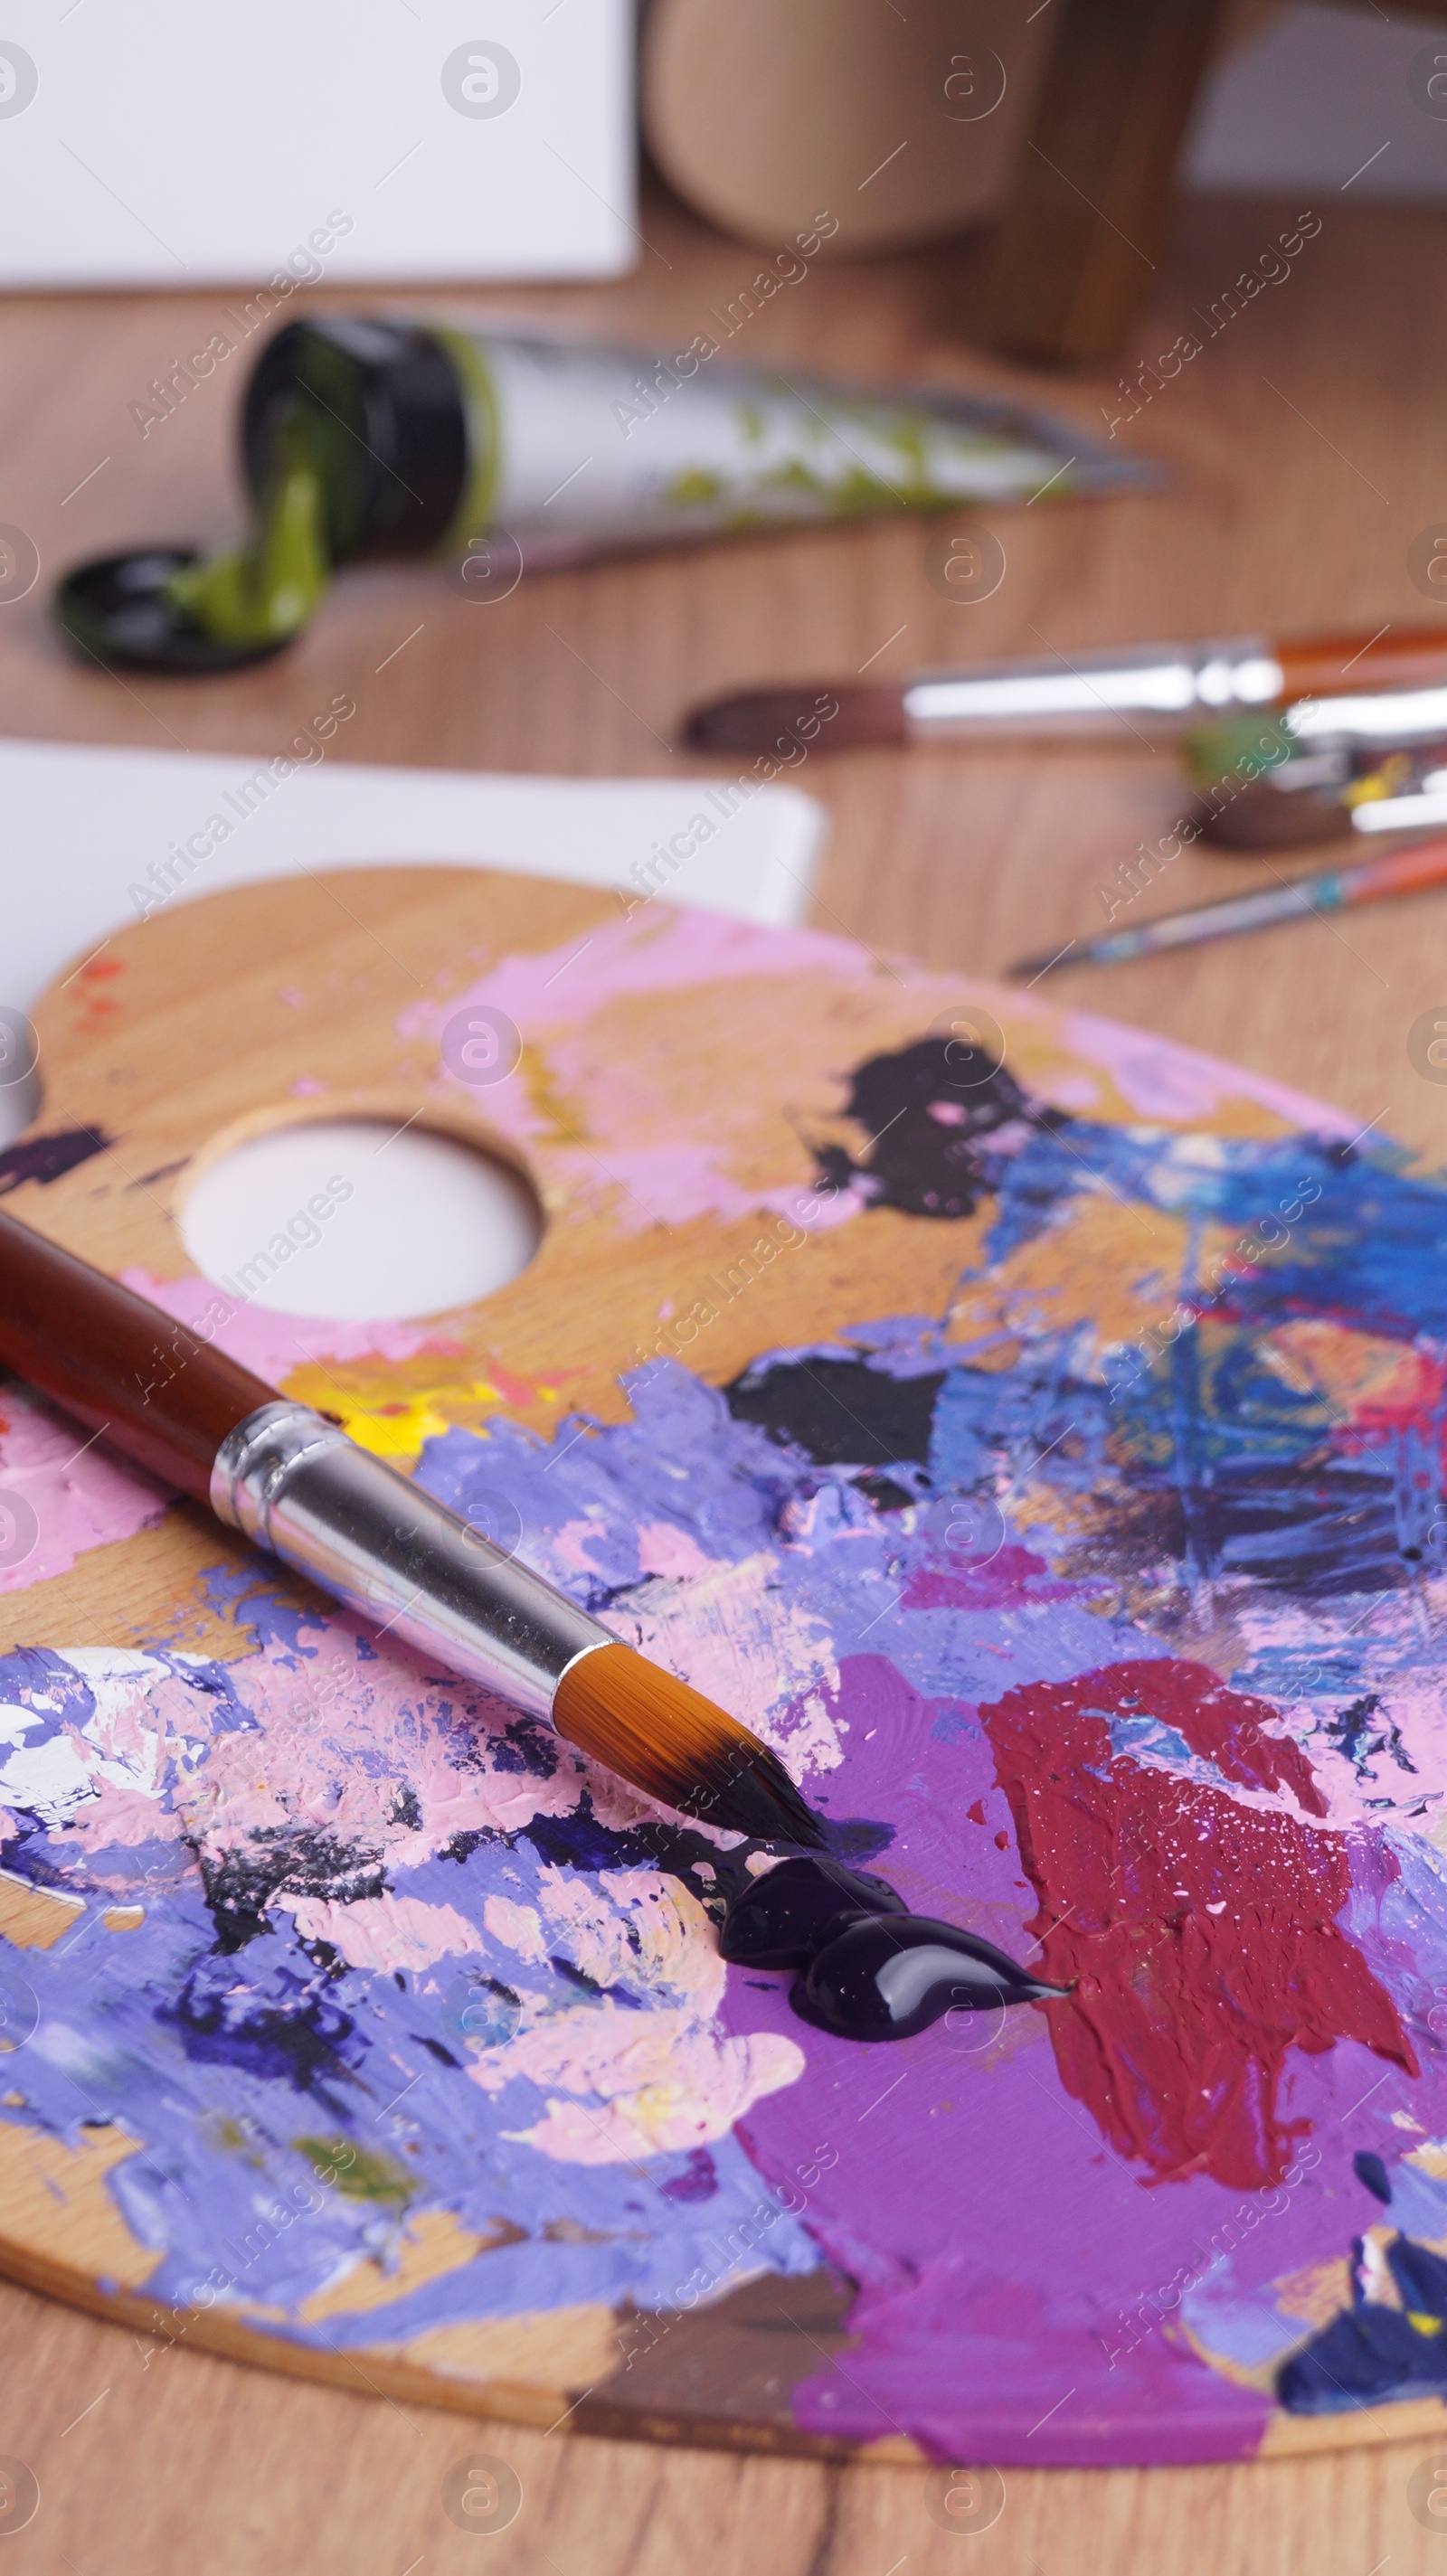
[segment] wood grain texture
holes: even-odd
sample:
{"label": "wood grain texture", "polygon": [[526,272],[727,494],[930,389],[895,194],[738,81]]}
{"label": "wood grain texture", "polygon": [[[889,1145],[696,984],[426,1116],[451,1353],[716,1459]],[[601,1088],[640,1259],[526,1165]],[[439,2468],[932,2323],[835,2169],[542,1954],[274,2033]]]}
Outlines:
{"label": "wood grain texture", "polygon": [[[270,755],[341,685],[359,697],[353,757],[593,773],[673,771],[675,722],[686,703],[757,680],[1072,645],[1152,634],[1379,626],[1424,614],[1406,564],[1411,537],[1441,518],[1440,450],[1447,354],[1422,319],[1441,219],[1340,201],[1320,205],[1322,235],[1119,436],[1172,461],[1178,484],[1165,500],[1000,518],[1008,577],[989,604],[962,611],[929,588],[920,530],[885,525],[783,538],[539,579],[484,615],[418,568],[352,576],[313,638],[270,667],[211,685],[114,681],[69,661],[47,626],[43,585],[65,561],[131,537],[220,535],[240,514],[228,443],[239,382],[215,380],[144,440],[129,411],[159,366],[217,326],[222,297],[16,300],[0,357],[5,513],[40,545],[42,586],[0,617],[4,721],[11,732]],[[683,2563],[715,2576],[765,2563],[780,2576],[885,2576],[898,2562],[940,2576],[968,2553],[930,2518],[921,2471],[730,2458],[510,2430],[496,2439],[525,2485],[523,2515],[486,2547],[446,2519],[441,2485],[475,2436],[464,2420],[276,2378],[163,2345],[6,2288],[0,2292],[0,2453],[30,2463],[41,2485],[40,2513],[5,2545],[18,2576],[101,2576],[204,2562],[219,2576],[462,2572],[488,2559],[518,2576],[659,2576]],[[1178,798],[1172,762],[1126,739],[1109,754],[875,753],[807,766],[834,823],[815,919],[974,973],[1104,921],[1095,889],[1165,828]],[[1433,2569],[1441,2544],[1412,2515],[1407,2483],[1434,2440],[1425,2423],[1411,2440],[1376,2451],[1196,2471],[1010,2473],[1005,2514],[968,2554],[993,2576],[1092,2576],[1102,2568],[1330,2576]],[[1410,1069],[1405,1031],[1443,992],[1431,899],[1068,982],[1069,997],[1245,1061],[1447,1156],[1447,1098]],[[953,252],[812,275],[739,334],[731,355],[882,376],[905,370],[996,387],[1022,381],[949,339]],[[541,310],[660,345],[751,276],[755,263],[660,200],[646,206],[640,271],[615,287],[446,299],[479,310]],[[1301,208],[1242,202],[1189,208],[1130,354],[1150,362]],[[1186,853],[1141,909],[1259,882],[1260,863]],[[1111,375],[1068,397],[1082,423],[1123,408]],[[46,1624],[65,1627],[62,1576]],[[196,1606],[193,1642],[216,1651]],[[6,862],[45,869],[44,848]]]}

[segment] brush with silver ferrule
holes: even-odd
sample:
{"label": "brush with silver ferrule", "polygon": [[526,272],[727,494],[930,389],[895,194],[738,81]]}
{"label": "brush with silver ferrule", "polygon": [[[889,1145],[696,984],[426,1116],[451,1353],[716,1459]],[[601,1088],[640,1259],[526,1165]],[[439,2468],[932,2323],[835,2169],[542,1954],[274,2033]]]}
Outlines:
{"label": "brush with silver ferrule", "polygon": [[559,1735],[654,1798],[700,1820],[765,1841],[815,1847],[823,1833],[780,1761],[759,1739],[679,1678],[646,1661],[546,1581],[310,1407],[289,1400],[146,1301],[14,1219],[0,1214],[0,1360],[143,1466],[210,1507],[217,1517],[389,1636],[554,1726]]}
{"label": "brush with silver ferrule", "polygon": [[1427,701],[1435,699],[1438,732],[1447,695],[1447,633],[1441,628],[1384,628],[1379,636],[1331,636],[1291,643],[1254,635],[1186,643],[1169,642],[1056,650],[1026,658],[920,671],[897,680],[788,684],[749,691],[696,708],[686,721],[683,739],[695,751],[765,755],[896,745],[1097,737],[1127,743],[1171,738],[1213,720],[1268,710],[1301,709],[1300,739],[1351,737],[1386,693],[1394,693],[1401,726],[1432,726]]}
{"label": "brush with silver ferrule", "polygon": [[[1270,850],[1429,831],[1447,826],[1447,744],[1440,731],[1423,745],[1389,734],[1383,744],[1338,738],[1322,748],[1293,751],[1270,765],[1223,761],[1218,768],[1208,764],[1213,735],[1200,736],[1191,765],[1201,786],[1184,818],[1196,824],[1205,841],[1234,850]],[[1447,690],[1437,716],[1438,728],[1447,729]]]}

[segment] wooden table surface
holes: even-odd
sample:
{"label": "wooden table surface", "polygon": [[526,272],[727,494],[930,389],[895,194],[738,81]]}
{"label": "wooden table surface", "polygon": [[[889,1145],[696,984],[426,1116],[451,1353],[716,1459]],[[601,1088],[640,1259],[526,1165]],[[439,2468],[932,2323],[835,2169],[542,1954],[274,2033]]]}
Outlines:
{"label": "wooden table surface", "polygon": [[[1441,218],[1331,196],[1282,285],[1268,286],[1118,432],[1119,445],[1170,463],[1169,496],[999,515],[1007,575],[987,604],[956,606],[926,579],[927,528],[905,522],[744,542],[534,578],[492,610],[464,601],[427,568],[379,567],[347,575],[311,638],[269,666],[223,681],[117,680],[68,658],[47,622],[46,588],[67,561],[139,539],[221,537],[240,516],[231,442],[246,353],[142,433],[150,380],[218,327],[225,296],[12,299],[0,335],[0,516],[39,547],[41,582],[0,615],[0,723],[7,734],[269,755],[343,687],[357,699],[349,758],[590,775],[687,771],[674,737],[685,704],[736,684],[1161,635],[1379,627],[1432,617],[1409,572],[1411,540],[1446,514],[1447,345],[1426,308],[1440,260]],[[1442,2554],[1407,2502],[1423,2443],[1256,2466],[1102,2473],[1009,2472],[1002,2518],[979,2540],[946,2533],[927,2514],[924,2474],[547,2437],[279,2379],[132,2336],[0,2286],[0,2460],[23,2460],[40,2480],[40,2511],[4,2548],[11,2576],[114,2576],[205,2567],[209,2576],[444,2576],[486,2564],[519,2576],[718,2576],[764,2566],[771,2576],[1093,2575],[1093,2571],[1348,2576],[1437,2567]],[[1180,808],[1178,769],[1122,732],[1111,748],[1077,753],[889,752],[811,758],[800,782],[828,805],[832,825],[812,918],[869,943],[977,974],[1105,924],[1098,891]],[[1447,1090],[1417,1076],[1405,1050],[1412,1020],[1447,996],[1446,895],[1060,982],[1060,995],[1246,1062],[1439,1153],[1447,1149]],[[966,267],[949,251],[830,271],[818,264],[748,323],[729,355],[873,377],[904,370],[993,387],[1027,382],[971,354],[956,334]],[[539,312],[675,349],[753,276],[759,262],[655,196],[636,275],[612,287],[408,298],[423,310]],[[1133,354],[1154,360],[1307,208],[1240,200],[1188,208]],[[486,2540],[454,2529],[440,2501],[447,2469],[484,2451],[515,2465],[526,2500],[507,2535]],[[1261,881],[1261,863],[1184,853],[1141,901],[1141,914]],[[1114,380],[1050,387],[1058,406],[1098,432]],[[50,866],[47,851],[4,848],[3,871]]]}

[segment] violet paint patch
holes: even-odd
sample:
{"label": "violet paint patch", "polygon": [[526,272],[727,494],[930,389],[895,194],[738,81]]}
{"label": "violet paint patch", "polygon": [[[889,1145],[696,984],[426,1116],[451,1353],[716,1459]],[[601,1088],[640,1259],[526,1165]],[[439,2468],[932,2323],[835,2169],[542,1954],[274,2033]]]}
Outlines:
{"label": "violet paint patch", "polygon": [[112,1141],[100,1128],[83,1126],[25,1138],[0,1150],[0,1197],[30,1182],[48,1186],[106,1150]]}

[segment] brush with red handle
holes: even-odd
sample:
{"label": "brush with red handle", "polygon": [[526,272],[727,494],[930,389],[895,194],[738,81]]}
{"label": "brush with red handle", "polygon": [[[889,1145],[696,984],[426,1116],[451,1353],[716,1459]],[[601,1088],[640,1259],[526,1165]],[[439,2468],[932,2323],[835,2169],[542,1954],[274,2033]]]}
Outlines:
{"label": "brush with red handle", "polygon": [[0,1214],[0,1360],[136,1462],[171,1483],[363,1618],[553,1726],[563,1738],[652,1797],[698,1819],[763,1841],[818,1847],[822,1830],[774,1752],[701,1694],[625,1646],[557,1590],[394,1469],[353,1443],[335,1420],[284,1397],[181,1324],[34,1230]]}

